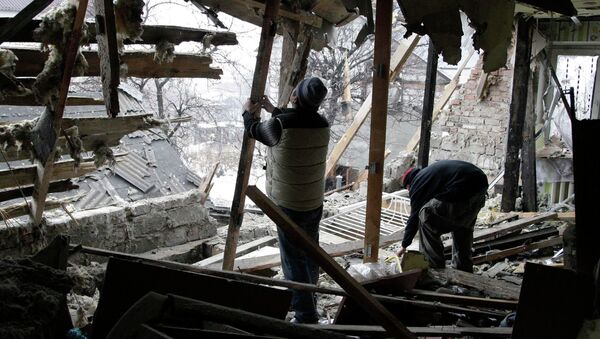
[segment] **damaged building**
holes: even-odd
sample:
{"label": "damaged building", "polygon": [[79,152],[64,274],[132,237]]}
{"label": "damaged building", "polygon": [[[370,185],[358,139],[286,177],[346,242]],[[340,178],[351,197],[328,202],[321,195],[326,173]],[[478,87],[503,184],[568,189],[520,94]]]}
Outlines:
{"label": "damaged building", "polygon": [[[600,190],[595,174],[600,170],[594,136],[600,129],[600,83],[599,60],[600,4],[595,1],[475,0],[429,1],[393,0],[192,0],[188,3],[216,29],[146,24],[144,17],[150,0],[16,0],[0,4],[0,209],[4,223],[0,228],[0,294],[6,300],[0,308],[0,338],[175,338],[204,337],[361,338],[473,337],[480,338],[599,338],[600,236],[593,198]],[[159,110],[153,116],[140,93],[125,77],[161,82],[167,79],[220,79],[223,71],[210,54],[223,46],[238,49],[238,37],[223,23],[230,18],[257,26],[261,31],[249,96],[256,101],[268,92],[267,77],[278,66],[277,105],[286,108],[293,90],[306,76],[321,76],[332,90],[327,100],[341,114],[329,117],[335,137],[330,140],[325,168],[324,212],[317,244],[248,178],[262,168],[262,150],[237,124],[226,119],[207,127],[182,114],[172,119]],[[413,165],[424,167],[446,159],[464,160],[478,166],[488,178],[487,199],[476,219],[472,246],[473,274],[452,268],[433,268],[416,241],[402,256],[397,255],[411,211],[410,193],[402,187],[403,175]],[[171,141],[173,126],[191,122],[199,129],[218,136],[239,134],[239,145],[226,148],[240,152],[231,206],[215,206],[209,199],[222,158],[195,153],[211,170],[201,177],[188,168]],[[283,232],[320,267],[318,283],[311,284],[285,280],[277,232]],[[293,291],[315,293],[319,319],[315,324],[290,322]],[[353,70],[348,61],[356,50],[336,45],[336,31],[345,28],[352,46],[372,46],[363,64]],[[326,73],[310,67],[310,57],[335,52],[342,56]],[[452,235],[442,237],[446,261],[454,255]],[[200,45],[196,53],[181,53],[174,48],[185,42]],[[279,63],[274,66],[273,41],[282,45]],[[418,121],[401,118],[408,112],[418,116]]]}

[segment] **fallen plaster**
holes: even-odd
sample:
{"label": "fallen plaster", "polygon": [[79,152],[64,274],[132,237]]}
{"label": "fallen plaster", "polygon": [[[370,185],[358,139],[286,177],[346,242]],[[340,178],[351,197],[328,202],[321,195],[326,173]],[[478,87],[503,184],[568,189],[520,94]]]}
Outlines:
{"label": "fallen plaster", "polygon": [[484,59],[483,68],[486,73],[497,70],[505,66],[507,59],[507,50],[511,43],[515,2],[514,0],[491,0],[487,1],[475,0],[432,0],[428,1],[412,0],[398,0],[406,22],[407,32],[405,36],[415,33],[423,35],[428,34],[438,52],[442,54],[444,61],[455,66],[461,59],[461,38],[463,33],[460,15],[461,9],[467,16],[470,24],[476,31],[473,37],[473,44],[476,49],[482,49],[484,53]]}

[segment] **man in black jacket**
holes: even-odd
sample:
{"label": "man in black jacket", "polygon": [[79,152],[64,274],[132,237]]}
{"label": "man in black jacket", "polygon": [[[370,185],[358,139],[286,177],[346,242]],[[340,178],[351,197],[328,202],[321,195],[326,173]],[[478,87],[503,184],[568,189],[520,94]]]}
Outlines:
{"label": "man in black jacket", "polygon": [[418,230],[420,243],[420,251],[424,253],[433,268],[445,268],[444,247],[441,238],[442,234],[451,232],[453,237],[452,260],[454,268],[468,272],[473,272],[472,256],[473,231],[478,213],[485,203],[488,182],[486,176],[481,169],[471,163],[455,160],[442,160],[422,169],[410,167],[403,176],[403,186],[408,189],[411,202],[411,214],[408,220],[400,250],[398,256],[402,255],[410,245]]}
{"label": "man in black jacket", "polygon": [[[250,136],[269,147],[267,151],[266,190],[270,198],[301,228],[318,244],[319,236],[319,223],[323,212],[324,175],[329,139],[329,125],[326,119],[316,111],[327,94],[327,89],[318,77],[302,80],[292,93],[290,98],[293,108],[280,109],[273,106],[265,96],[258,104],[248,100],[244,106],[244,125]],[[287,280],[316,284],[319,276],[319,267],[279,228],[278,233],[283,274]],[[292,309],[295,313],[294,321],[300,323],[316,323],[318,319],[316,308],[316,300],[313,293],[293,290]],[[254,113],[262,107],[267,111],[272,113],[272,117],[262,122],[254,117]]]}

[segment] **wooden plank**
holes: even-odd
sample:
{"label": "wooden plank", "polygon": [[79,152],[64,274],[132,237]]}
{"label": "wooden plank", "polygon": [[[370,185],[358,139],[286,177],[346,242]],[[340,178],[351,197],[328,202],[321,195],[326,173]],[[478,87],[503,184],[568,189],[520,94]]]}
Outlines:
{"label": "wooden plank", "polygon": [[389,76],[390,62],[393,1],[389,0],[377,0],[376,11],[376,26],[375,30],[374,59],[372,110],[370,128],[369,158],[368,169],[368,183],[364,244],[364,262],[374,262],[378,261],[382,197],[385,147],[386,135],[387,110],[389,87]]}
{"label": "wooden plank", "polygon": [[[466,58],[462,61],[450,83],[447,84],[444,88],[444,90],[437,103],[432,113],[432,122],[436,120],[439,114],[452,96],[454,92],[458,86],[461,74],[464,69],[474,54],[474,50],[470,48],[470,51]],[[414,151],[419,143],[420,137],[420,129],[417,129],[406,146],[404,150],[410,151]]]}
{"label": "wooden plank", "polygon": [[[154,52],[128,52],[121,56],[121,61],[128,65],[128,76],[132,77],[153,78],[162,78],[166,77],[183,78],[206,78],[219,79],[222,73],[221,69],[209,67],[212,62],[212,58],[208,56],[204,56],[188,54],[177,54],[172,63],[164,64],[157,64],[154,60]],[[28,77],[35,76],[42,71],[44,63],[39,61],[47,59],[47,53],[37,50],[21,48],[10,48],[19,59],[16,69],[15,75]],[[94,51],[84,51],[82,52],[89,64],[88,70],[84,76],[100,76],[100,70],[98,54]]]}
{"label": "wooden plank", "polygon": [[454,284],[468,287],[479,291],[492,298],[511,300],[518,300],[519,298],[520,286],[511,283],[457,270],[452,268],[438,269],[430,269],[427,271],[437,280],[444,281],[450,284]]}
{"label": "wooden plank", "polygon": [[[0,171],[0,189],[4,189],[21,186],[28,186],[34,184],[36,180],[37,169],[35,165],[30,165],[28,166],[18,167],[10,169],[4,169]],[[74,161],[70,160],[56,163],[53,175],[47,179],[51,182],[58,181],[81,176],[92,172],[96,170],[96,168],[92,162],[86,163],[81,163],[79,168],[74,167]]]}
{"label": "wooden plank", "polygon": [[[14,218],[21,216],[28,215],[30,212],[29,204],[22,203],[15,204],[0,208],[0,213],[4,220]],[[45,210],[55,209],[61,207],[65,203],[69,202],[71,199],[64,199],[60,200],[54,199],[48,199],[45,204]]]}
{"label": "wooden plank", "polygon": [[213,168],[208,177],[205,178],[200,188],[201,192],[203,192],[208,196],[212,182],[213,179],[220,164],[220,162],[218,162],[214,164]]}
{"label": "wooden plank", "polygon": [[[418,337],[431,337],[454,338],[474,337],[481,338],[507,338],[511,337],[512,327],[469,327],[447,326],[436,326],[420,327],[410,326],[406,328]],[[330,324],[326,325],[305,325],[308,326],[322,328],[329,331],[335,331],[354,336],[370,338],[379,338],[385,336],[385,329],[380,326],[370,325],[347,325]]]}
{"label": "wooden plank", "polygon": [[[297,246],[303,248],[308,256],[313,260],[341,286],[372,318],[383,326],[388,332],[388,334],[398,338],[414,338],[414,335],[407,330],[405,326],[401,323],[362,286],[355,280],[341,267],[298,226],[258,189],[254,186],[249,186],[246,191],[249,197],[289,236]],[[390,12],[391,14],[391,1],[389,1]],[[388,9],[387,5],[384,9]]]}
{"label": "wooden plank", "polygon": [[457,304],[465,306],[469,306],[499,309],[516,310],[519,302],[512,300],[508,300],[489,298],[474,297],[468,296],[440,293],[426,290],[412,289],[403,293],[406,295],[411,296],[421,300],[427,300],[447,303],[452,304]]}
{"label": "wooden plank", "polygon": [[504,171],[504,180],[501,205],[501,211],[506,212],[514,210],[516,201],[519,183],[519,173],[520,161],[519,156],[523,141],[523,129],[526,112],[530,67],[532,23],[523,17],[519,17],[517,27],[517,34],[515,52],[515,62],[513,78],[512,100],[510,106],[510,112],[505,160]]}
{"label": "wooden plank", "polygon": [[530,76],[528,87],[528,96],[526,104],[525,118],[522,137],[523,141],[521,153],[522,173],[522,207],[523,211],[538,211],[537,195],[536,160],[536,141],[535,130],[536,120],[533,104],[533,80]]}
{"label": "wooden plank", "polygon": [[[141,40],[132,41],[128,39],[124,39],[124,44],[137,44],[154,45],[158,43],[162,40],[168,41],[176,45],[186,41],[199,42],[206,42],[205,38],[209,35],[210,44],[214,46],[229,45],[234,45],[238,44],[236,34],[232,32],[221,32],[195,28],[163,25],[142,25],[143,32],[141,36]],[[33,30],[39,27],[41,20],[32,20],[25,25],[21,31],[5,41],[10,42],[36,42],[33,38]],[[96,38],[96,24],[90,21],[88,25],[89,43],[97,43]],[[0,18],[0,26],[5,25],[10,19],[4,18]]]}
{"label": "wooden plank", "polygon": [[289,100],[285,98],[284,89],[288,81],[293,70],[293,64],[295,56],[297,52],[297,45],[299,37],[299,32],[301,29],[299,24],[290,20],[285,19],[280,26],[282,27],[282,34],[283,38],[281,52],[281,57],[279,66],[280,72],[278,87],[278,92],[277,107],[286,107]]}
{"label": "wooden plank", "polygon": [[34,0],[18,13],[14,17],[7,19],[0,23],[0,43],[8,41],[17,34],[30,23],[33,18],[47,7],[54,0]]}
{"label": "wooden plank", "polygon": [[[25,106],[41,106],[35,99],[33,95],[26,95],[24,96],[8,96],[3,99],[0,103],[2,105]],[[73,96],[68,96],[66,102],[66,106],[91,106],[104,105],[104,100],[89,97]]]}
{"label": "wooden plank", "polygon": [[[575,215],[576,215],[575,211],[570,211],[568,212],[561,212],[557,213],[557,219],[561,221],[565,221],[573,223],[575,222]],[[539,214],[538,212],[517,212],[519,213],[514,213],[516,214],[521,218],[530,218],[535,216]]]}
{"label": "wooden plank", "polygon": [[279,98],[278,107],[286,107],[289,102],[290,96],[293,90],[304,77],[306,73],[308,61],[308,57],[311,49],[312,41],[312,34],[309,34],[301,44],[298,47],[295,54],[289,74],[285,81]]}
{"label": "wooden plank", "polygon": [[[558,216],[557,213],[549,212],[541,213],[533,217],[525,219],[521,219],[511,222],[482,230],[478,230],[474,232],[473,239],[474,242],[484,241],[486,240],[495,239],[504,235],[520,231],[524,228],[537,223],[549,220],[556,220]],[[452,244],[452,239],[444,241],[444,248],[450,248]]]}
{"label": "wooden plank", "polygon": [[556,245],[562,244],[562,236],[553,238],[533,243],[519,246],[507,249],[497,252],[489,254],[477,256],[473,258],[473,264],[477,265],[486,262],[492,262],[496,261],[528,251],[555,246]]}
{"label": "wooden plank", "polygon": [[[233,198],[224,254],[223,267],[224,270],[232,270],[239,236],[239,232],[243,219],[245,196],[245,191],[247,187],[250,173],[255,145],[255,139],[251,138],[245,130],[242,143],[235,188]],[[280,4],[280,0],[268,0],[265,8],[257,57],[255,67],[250,99],[255,102],[258,102],[264,94],[268,72],[274,37],[276,33],[276,19],[278,15]],[[256,113],[260,118],[260,110]]]}
{"label": "wooden plank", "polygon": [[428,49],[428,54],[426,70],[426,77],[424,93],[422,116],[421,123],[419,148],[417,160],[417,165],[423,168],[424,167],[428,166],[429,160],[430,145],[432,122],[433,124],[433,113],[435,97],[438,60],[438,53],[430,38]]}
{"label": "wooden plank", "polygon": [[[236,257],[238,257],[251,252],[261,247],[271,245],[277,242],[277,238],[272,236],[266,236],[259,239],[250,242],[245,244],[238,247],[236,253]],[[195,263],[192,265],[199,266],[206,266],[217,263],[221,262],[223,259],[223,252]]]}
{"label": "wooden plank", "polygon": [[113,0],[94,0],[95,4],[96,22],[100,29],[96,30],[96,37],[98,49],[99,65],[102,83],[102,90],[107,114],[111,117],[115,118],[120,111],[118,93],[118,87],[120,83],[120,70],[119,53],[117,43],[115,17]]}
{"label": "wooden plank", "polygon": [[[356,115],[354,120],[344,134],[336,144],[330,153],[326,165],[326,176],[331,175],[338,161],[364,122],[371,111],[372,103],[372,93],[370,93],[361,106]],[[414,34],[406,40],[401,41],[398,47],[391,58],[390,65],[391,72],[390,73],[389,80],[391,81],[395,79],[406,62],[420,39],[420,36]]]}
{"label": "wooden plank", "polygon": [[[52,180],[59,180],[60,167],[55,169],[54,164],[55,154],[61,127],[63,114],[70,83],[78,52],[81,35],[81,30],[85,16],[88,3],[88,0],[80,0],[78,6],[74,20],[72,30],[65,46],[65,50],[63,56],[62,75],[57,102],[52,110],[48,107],[42,116],[39,120],[33,131],[34,149],[36,149],[37,158],[35,162],[34,191],[32,197],[31,212],[33,226],[39,226],[41,222],[45,203],[49,185]],[[41,156],[39,150],[45,148],[49,148],[49,153]]]}
{"label": "wooden plank", "polygon": [[[8,189],[0,190],[0,202],[6,201],[14,199],[21,198],[24,196],[31,196],[33,192],[33,185],[23,186],[19,188]],[[52,182],[49,187],[49,192],[53,193],[58,192],[64,192],[73,189],[79,188],[79,186],[73,184],[68,178],[67,180]]]}

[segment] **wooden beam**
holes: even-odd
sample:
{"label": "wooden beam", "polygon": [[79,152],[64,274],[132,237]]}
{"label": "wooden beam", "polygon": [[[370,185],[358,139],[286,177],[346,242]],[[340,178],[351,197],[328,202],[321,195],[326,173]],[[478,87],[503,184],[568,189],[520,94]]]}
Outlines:
{"label": "wooden beam", "polygon": [[42,11],[54,1],[52,0],[35,0],[30,3],[16,15],[11,18],[3,20],[0,24],[0,43],[8,41],[30,23],[33,18]]}
{"label": "wooden beam", "polygon": [[[431,337],[454,338],[474,337],[481,338],[507,338],[511,336],[512,332],[512,327],[469,327],[447,326],[432,326],[422,327],[410,326],[406,328],[418,337]],[[350,336],[364,337],[369,338],[376,338],[385,337],[385,329],[379,326],[369,325],[345,325],[331,324],[329,325],[306,325],[312,327],[317,326],[326,330],[340,332]]]}
{"label": "wooden beam", "polygon": [[101,29],[96,30],[96,38],[98,47],[99,65],[102,83],[102,90],[107,114],[111,117],[115,118],[120,111],[118,93],[118,87],[120,83],[120,69],[119,54],[117,42],[114,7],[113,0],[94,0],[97,27]]}
{"label": "wooden beam", "polygon": [[[35,99],[33,95],[32,95],[18,96],[8,96],[3,99],[0,103],[2,105],[25,106],[41,106]],[[104,105],[104,100],[90,97],[74,96],[67,97],[66,106],[93,106]]]}
{"label": "wooden beam", "polygon": [[[374,320],[379,323],[387,330],[388,334],[398,338],[414,338],[414,335],[407,330],[405,326],[380,303],[362,286],[355,280],[296,224],[259,190],[254,186],[249,186],[246,191],[248,195],[256,204],[260,208],[282,229],[297,246],[305,251],[307,256],[313,260],[347,292]],[[391,14],[391,1],[389,1],[389,8]],[[387,5],[384,9],[388,9]]]}
{"label": "wooden beam", "polygon": [[428,49],[428,54],[426,70],[426,77],[424,93],[422,117],[421,121],[420,138],[417,165],[421,167],[425,167],[428,166],[429,160],[430,144],[432,123],[433,123],[433,113],[435,97],[438,60],[438,53],[430,38]]}
{"label": "wooden beam", "polygon": [[[245,191],[247,187],[252,163],[255,143],[255,139],[251,138],[245,130],[243,138],[236,182],[232,204],[225,251],[224,250],[223,270],[232,270],[239,236],[239,232],[243,219],[245,196]],[[250,99],[257,103],[264,94],[268,72],[274,37],[277,30],[277,26],[276,22],[278,15],[280,4],[280,0],[267,0],[264,14],[258,51],[255,67]],[[260,118],[260,111],[257,113]]]}
{"label": "wooden beam", "polygon": [[[33,185],[27,186],[21,186],[20,188],[16,188],[0,190],[0,202],[1,202],[24,197],[31,196],[33,192]],[[62,192],[70,190],[79,188],[79,186],[73,184],[71,180],[67,179],[62,181],[52,182],[49,187],[49,192],[55,193],[56,192]]]}
{"label": "wooden beam", "polygon": [[48,107],[33,130],[34,148],[36,151],[34,191],[32,197],[31,212],[33,225],[37,227],[41,222],[45,203],[49,185],[52,180],[59,176],[58,167],[55,174],[54,162],[56,150],[58,143],[58,137],[60,133],[65,104],[73,71],[77,57],[81,35],[81,31],[87,8],[88,0],[80,0],[78,5],[71,32],[66,44],[63,56],[62,73],[61,82],[59,88],[58,98],[55,105],[52,109]]}
{"label": "wooden beam", "polygon": [[448,294],[435,292],[426,290],[412,289],[412,290],[403,292],[405,295],[414,297],[420,300],[426,300],[466,306],[482,307],[486,308],[501,309],[516,310],[518,305],[518,301],[488,298],[475,297],[460,295]]}
{"label": "wooden beam", "polygon": [[210,190],[210,189],[212,181],[220,164],[220,162],[216,162],[218,163],[215,163],[212,170],[202,183],[200,190],[206,194],[207,197]]}
{"label": "wooden beam", "polygon": [[528,83],[528,95],[526,107],[525,118],[523,129],[523,141],[521,155],[521,165],[523,193],[522,206],[523,211],[532,211],[534,212],[538,210],[537,197],[536,158],[535,113],[533,105],[533,80],[530,76]]}
{"label": "wooden beam", "polygon": [[286,107],[289,102],[290,96],[293,90],[304,77],[306,73],[308,58],[311,49],[312,41],[312,34],[309,33],[295,50],[289,71],[285,78],[281,88],[278,103],[278,107]]}
{"label": "wooden beam", "polygon": [[[0,208],[0,213],[4,220],[18,217],[30,214],[29,203],[24,203],[19,203]],[[45,210],[55,209],[60,207],[64,204],[70,202],[70,198],[58,200],[59,199],[47,199],[45,205]]]}
{"label": "wooden beam", "polygon": [[513,77],[513,83],[512,98],[510,106],[510,113],[505,160],[505,166],[504,180],[501,204],[501,211],[506,212],[514,210],[518,191],[519,181],[519,170],[520,164],[519,155],[523,142],[523,127],[526,114],[526,109],[530,68],[531,40],[532,31],[531,21],[521,16],[518,20],[515,53],[515,63]]}
{"label": "wooden beam", "polygon": [[282,25],[282,44],[280,66],[279,64],[280,73],[278,87],[278,97],[276,107],[283,107],[287,106],[288,99],[284,98],[283,91],[287,82],[288,81],[293,70],[293,64],[295,56],[297,52],[297,45],[299,37],[300,25],[296,22],[285,19]]}
{"label": "wooden beam", "polygon": [[[250,242],[245,244],[238,247],[236,253],[236,257],[242,256],[255,250],[261,247],[268,246],[273,244],[277,242],[277,238],[272,236],[266,236],[259,239]],[[214,264],[220,263],[223,259],[224,255],[221,252],[220,254],[214,255],[208,258],[202,260],[193,264],[195,266],[208,266]]]}
{"label": "wooden beam", "polygon": [[[359,188],[361,183],[367,180],[368,178],[368,169],[364,169],[366,170],[361,171],[357,177],[357,178],[352,184],[352,189],[355,190]],[[384,155],[384,159],[385,161],[390,154],[391,154],[391,150],[387,149],[386,150]]]}
{"label": "wooden beam", "polygon": [[529,244],[526,244],[519,246],[507,249],[497,252],[473,257],[473,264],[477,265],[486,262],[492,262],[496,261],[525,252],[537,249],[545,248],[554,246],[559,245],[563,243],[562,236],[560,236]]}
{"label": "wooden beam", "polygon": [[[474,50],[472,48],[469,53],[459,66],[455,74],[450,83],[446,85],[442,94],[436,104],[432,114],[432,122],[436,120],[439,114],[447,103],[458,86],[461,74],[468,63],[474,54]],[[410,151],[414,151],[419,143],[420,137],[421,136],[420,129],[417,129],[406,146],[404,150]]]}
{"label": "wooden beam", "polygon": [[[213,60],[208,56],[202,56],[186,54],[177,54],[172,63],[164,64],[157,64],[154,60],[154,52],[128,52],[121,56],[121,62],[128,64],[128,76],[134,77],[151,78],[162,78],[166,77],[183,78],[208,78],[219,79],[222,73],[221,69],[209,67]],[[38,50],[15,48],[10,48],[19,59],[16,70],[15,75],[28,77],[32,76],[36,76],[42,71],[44,63],[39,61],[47,59],[47,54]],[[89,66],[88,70],[84,76],[100,76],[100,68],[98,54],[94,51],[82,51],[83,54],[88,62]]]}
{"label": "wooden beam", "polygon": [[[176,45],[186,41],[199,42],[206,42],[205,37],[209,36],[210,44],[214,46],[229,45],[234,45],[238,44],[236,34],[232,32],[221,32],[195,28],[160,25],[142,25],[143,32],[140,39],[134,42],[128,39],[124,39],[124,44],[135,44],[154,45],[158,43],[162,40],[168,41]],[[33,30],[40,26],[41,20],[31,20],[22,30],[4,42],[40,42],[33,39]],[[96,38],[96,23],[88,23],[89,43],[97,43]],[[0,18],[0,26],[6,24],[10,19],[4,18]]]}
{"label": "wooden beam", "polygon": [[389,77],[390,63],[393,2],[389,0],[377,0],[376,7],[376,25],[375,32],[372,110],[370,128],[368,191],[367,196],[364,244],[364,262],[378,262],[381,215],[381,210],[383,183],[384,161],[386,134],[387,110],[389,86]]}
{"label": "wooden beam", "polygon": [[[326,163],[326,176],[331,175],[337,163],[360,128],[371,111],[372,103],[372,93],[370,93],[361,106],[352,123],[336,144],[330,153]],[[390,65],[390,70],[389,81],[393,81],[398,75],[400,71],[412,53],[417,44],[420,39],[419,35],[414,34],[406,40],[402,40],[391,58]]]}
{"label": "wooden beam", "polygon": [[483,294],[492,298],[510,300],[518,300],[519,298],[520,286],[514,284],[509,282],[495,279],[450,268],[438,269],[430,269],[428,271],[432,278],[439,281],[443,281],[453,285],[465,286],[478,291],[483,292]]}
{"label": "wooden beam", "polygon": [[[8,169],[0,170],[0,189],[4,189],[21,186],[28,186],[34,184],[37,180],[37,169],[36,165],[31,165]],[[75,167],[74,160],[69,160],[67,161],[59,162],[54,165],[54,170],[52,176],[48,177],[48,182],[53,182],[82,176],[95,171],[96,168],[93,162],[81,163],[79,167]]]}

